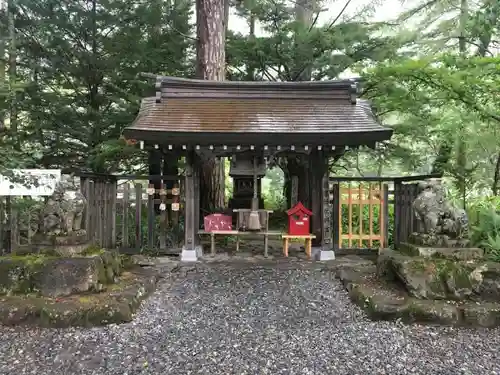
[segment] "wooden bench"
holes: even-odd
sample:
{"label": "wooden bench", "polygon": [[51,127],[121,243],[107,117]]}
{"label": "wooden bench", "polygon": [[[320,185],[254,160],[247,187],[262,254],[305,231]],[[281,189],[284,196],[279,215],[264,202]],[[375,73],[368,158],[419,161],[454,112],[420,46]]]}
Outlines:
{"label": "wooden bench", "polygon": [[297,239],[304,240],[304,243],[306,254],[310,260],[311,259],[312,243],[312,239],[316,239],[316,236],[312,234],[306,235],[296,235],[282,234],[281,237],[283,241],[283,253],[285,257],[288,257],[289,244],[289,240],[292,239]]}
{"label": "wooden bench", "polygon": [[197,232],[200,235],[210,235],[210,241],[211,255],[214,256],[216,255],[215,240],[215,236],[219,235],[224,236],[236,236],[236,252],[240,251],[239,250],[240,244],[240,236],[250,236],[252,235],[257,236],[264,236],[264,256],[267,257],[268,255],[268,240],[270,236],[280,237],[283,234],[281,232],[263,231],[256,232],[248,231],[228,230],[214,231],[208,232],[201,230]]}

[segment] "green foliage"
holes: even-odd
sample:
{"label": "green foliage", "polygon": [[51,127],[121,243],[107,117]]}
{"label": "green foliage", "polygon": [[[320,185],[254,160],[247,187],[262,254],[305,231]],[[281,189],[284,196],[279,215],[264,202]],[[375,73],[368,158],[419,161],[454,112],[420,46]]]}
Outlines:
{"label": "green foliage", "polygon": [[500,86],[498,71],[499,62],[498,58],[465,58],[452,54],[431,56],[423,59],[405,58],[381,64],[366,72],[363,95],[372,101],[376,112],[381,120],[394,128],[395,134],[389,145],[379,151],[391,165],[397,164],[404,170],[416,170],[423,173],[442,171],[452,179],[463,200],[476,190],[478,196],[482,190],[491,189],[494,194],[498,189],[498,182],[495,178],[496,162],[500,147],[497,135],[500,116],[496,110],[499,104],[496,92]]}
{"label": "green foliage", "polygon": [[18,11],[15,15],[17,59],[24,62],[17,67],[16,81],[25,83],[20,87],[22,100],[18,104],[19,127],[16,135],[21,146],[19,153],[32,156],[31,167],[62,168],[76,171],[85,170],[102,173],[127,171],[134,169],[144,161],[144,154],[119,139],[123,128],[132,123],[138,111],[141,98],[151,94],[151,84],[138,74],[142,72],[185,76],[191,74],[193,68],[187,52],[192,46],[192,40],[186,37],[191,31],[191,2],[181,0],[169,5],[162,1],[128,3],[120,0],[55,2],[51,0],[17,0]]}
{"label": "green foliage", "polygon": [[280,168],[275,167],[267,171],[265,178],[262,184],[262,194],[264,201],[266,209],[268,209],[279,212],[283,212],[288,209],[286,200],[283,189],[284,179],[283,173]]}
{"label": "green foliage", "polygon": [[495,261],[500,261],[500,197],[488,197],[484,198],[477,198],[468,202],[468,213],[471,226],[471,240],[474,245],[483,248],[489,258]]}
{"label": "green foliage", "polygon": [[[275,1],[261,0],[243,4],[239,8],[241,15],[251,22],[256,20],[265,32],[265,36],[257,36],[228,33],[226,52],[230,80],[239,80],[246,79],[291,81],[316,79],[337,78],[342,72],[360,62],[366,63],[380,61],[394,57],[398,47],[408,42],[404,37],[380,36],[386,26],[381,23],[367,23],[361,18],[344,20],[344,9],[330,23],[320,24],[314,20],[317,12],[313,12],[313,19],[310,25],[300,21],[288,2],[283,0]],[[321,2],[315,3],[317,9],[321,9]],[[254,69],[254,73],[247,70]]]}
{"label": "green foliage", "polygon": [[[474,244],[484,249],[489,258],[495,261],[500,261],[500,211],[491,207],[483,208],[478,212],[478,218],[476,224],[473,226],[471,239]],[[496,202],[500,204],[500,201]]]}

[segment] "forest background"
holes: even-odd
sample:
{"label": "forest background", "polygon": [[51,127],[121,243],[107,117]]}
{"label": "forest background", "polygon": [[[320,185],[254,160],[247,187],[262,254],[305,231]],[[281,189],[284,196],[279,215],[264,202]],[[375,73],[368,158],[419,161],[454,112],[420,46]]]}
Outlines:
{"label": "forest background", "polygon": [[[298,81],[357,77],[362,97],[371,101],[375,113],[382,123],[395,129],[393,138],[374,149],[351,150],[332,166],[332,174],[347,176],[389,176],[443,172],[450,196],[456,204],[465,205],[477,227],[479,243],[500,253],[500,153],[500,2],[493,0],[419,0],[402,3],[388,1],[251,0],[6,0],[2,5],[0,16],[0,173],[7,173],[13,168],[61,168],[67,172],[142,173],[150,168],[146,153],[126,143],[120,133],[135,119],[142,97],[152,94],[152,83],[145,73],[209,79]],[[222,206],[231,189],[224,163],[211,162],[205,169],[205,206]],[[271,170],[264,185],[266,205],[278,209],[286,208],[285,186],[288,178],[286,160]],[[219,73],[210,77],[210,62],[202,61],[200,51],[203,47],[219,49]],[[218,26],[215,37],[203,32],[207,19],[215,20]]]}

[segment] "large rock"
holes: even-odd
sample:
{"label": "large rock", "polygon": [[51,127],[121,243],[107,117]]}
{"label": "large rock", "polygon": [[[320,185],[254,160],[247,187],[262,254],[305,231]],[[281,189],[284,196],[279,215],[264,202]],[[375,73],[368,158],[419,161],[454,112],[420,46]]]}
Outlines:
{"label": "large rock", "polygon": [[461,302],[441,300],[429,300],[419,299],[410,296],[401,289],[397,288],[394,283],[388,283],[372,274],[366,270],[343,269],[338,272],[338,276],[346,288],[352,301],[361,307],[372,320],[399,320],[410,323],[414,322],[455,326],[462,326],[485,327],[491,328],[500,326],[500,303],[486,302],[467,301]]}
{"label": "large rock", "polygon": [[483,302],[479,304],[468,303],[462,306],[463,324],[464,325],[476,326],[488,328],[496,327],[500,326],[500,305],[497,303],[487,302]]}
{"label": "large rock", "polygon": [[485,262],[475,268],[473,275],[479,282],[475,288],[475,292],[483,299],[489,301],[500,301],[500,264],[495,262]]}
{"label": "large rock", "polygon": [[35,255],[4,257],[0,257],[0,295],[26,294],[31,293],[54,297],[64,296],[74,293],[93,291],[99,291],[105,289],[107,284],[112,284],[116,282],[117,278],[122,272],[122,264],[120,256],[116,251],[98,249],[77,257],[59,257],[40,255]]}
{"label": "large rock", "polygon": [[85,232],[74,232],[67,235],[54,235],[36,234],[32,239],[32,244],[23,248],[16,249],[15,253],[19,255],[27,253],[42,253],[59,256],[66,257],[78,256],[84,253],[89,247],[89,242]]}
{"label": "large rock", "polygon": [[47,261],[41,269],[33,276],[33,289],[37,291],[43,296],[50,297],[57,297],[68,296],[75,293],[82,293],[92,291],[98,291],[102,290],[102,285],[99,281],[103,279],[104,266],[101,257],[89,257],[87,258],[76,258],[54,259]]}
{"label": "large rock", "polygon": [[119,279],[117,284],[110,290],[95,294],[77,295],[70,296],[56,300],[49,298],[34,295],[22,296],[4,296],[0,305],[0,325],[32,325],[36,326],[61,328],[73,326],[80,326],[89,327],[114,323],[121,323],[131,321],[140,304],[154,289],[158,278],[153,270],[143,271],[139,273],[125,272]]}
{"label": "large rock", "polygon": [[36,265],[29,262],[33,259],[26,260],[25,258],[8,257],[0,258],[0,295],[9,295],[19,293],[26,293],[30,292],[31,286],[31,278]]}
{"label": "large rock", "polygon": [[447,259],[407,256],[391,250],[384,250],[379,257],[378,262],[378,276],[393,281],[399,281],[404,285],[410,295],[419,299],[426,299],[443,300],[447,299],[462,300],[475,296],[484,281],[483,271],[484,265],[473,262],[460,262]]}
{"label": "large rock", "polygon": [[412,257],[406,256],[391,250],[384,250],[380,255],[378,260],[377,267],[378,275],[392,281],[400,281],[405,287],[410,295],[422,299],[446,299],[446,290],[441,278],[439,270],[433,263],[419,257]]}

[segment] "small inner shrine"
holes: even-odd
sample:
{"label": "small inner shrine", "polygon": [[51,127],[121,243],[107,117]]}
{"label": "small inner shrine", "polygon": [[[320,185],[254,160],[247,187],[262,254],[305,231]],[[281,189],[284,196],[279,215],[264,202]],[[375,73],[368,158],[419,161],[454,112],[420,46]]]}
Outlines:
{"label": "small inner shrine", "polygon": [[233,179],[233,195],[229,200],[228,205],[230,209],[241,209],[250,208],[254,194],[254,176],[255,174],[257,185],[257,189],[258,209],[264,209],[264,201],[262,197],[262,179],[265,175],[266,171],[266,160],[262,157],[257,157],[256,167],[254,167],[254,155],[251,153],[245,152],[247,153],[235,154],[231,156],[229,176]]}

